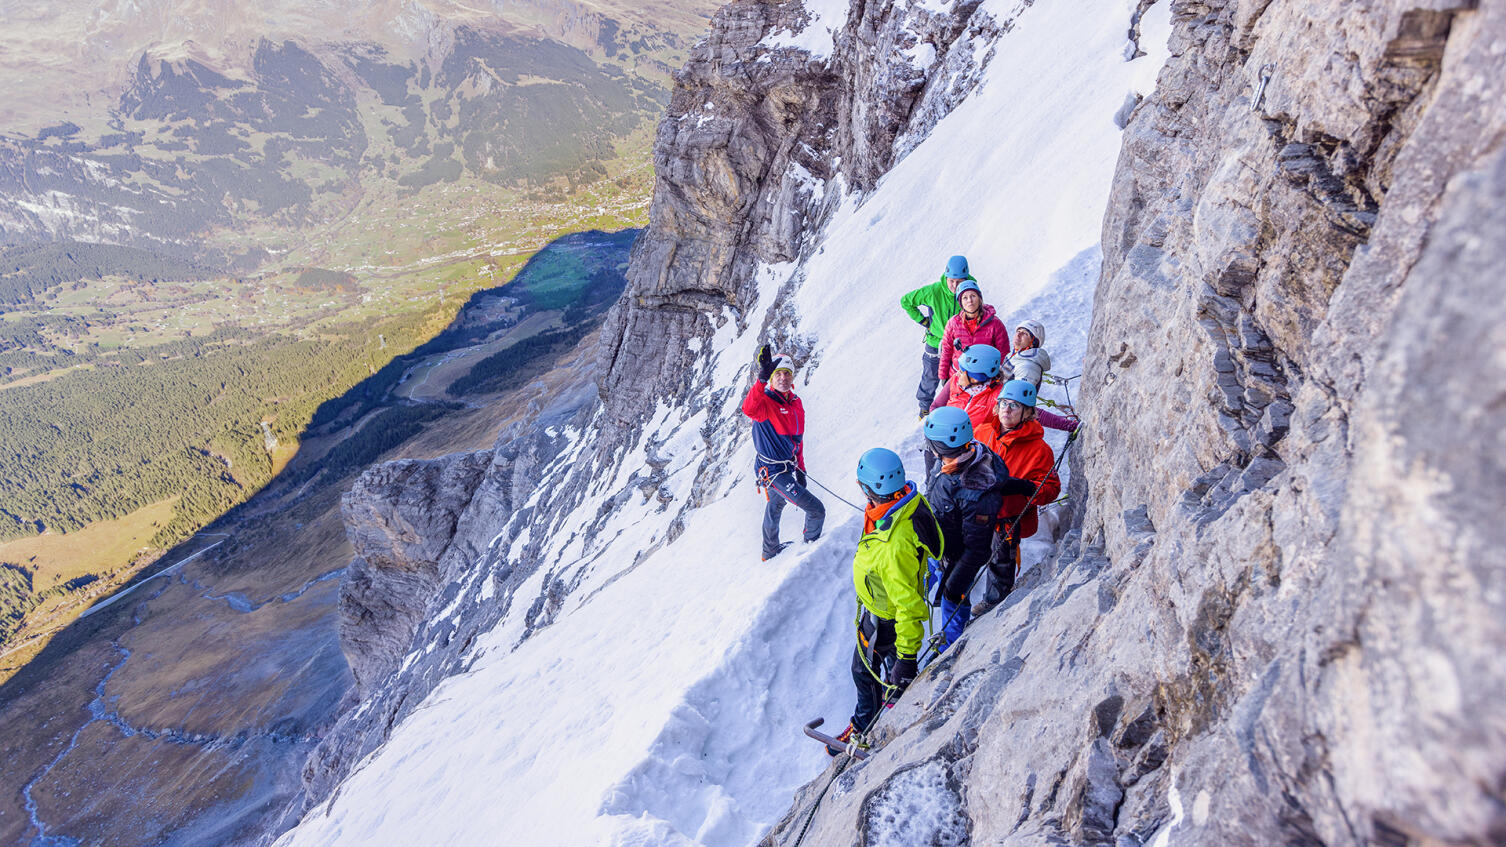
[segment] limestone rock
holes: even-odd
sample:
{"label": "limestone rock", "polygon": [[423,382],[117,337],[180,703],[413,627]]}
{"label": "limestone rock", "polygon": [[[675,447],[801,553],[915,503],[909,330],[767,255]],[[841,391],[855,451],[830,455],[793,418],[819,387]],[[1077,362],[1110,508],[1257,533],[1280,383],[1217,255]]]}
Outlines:
{"label": "limestone rock", "polygon": [[341,500],[341,511],[355,555],[340,588],[341,642],[361,697],[393,670],[409,647],[418,623],[440,587],[438,562],[453,537],[457,520],[469,502],[491,458],[490,450],[464,454],[454,454],[433,460],[398,460],[373,467],[363,474]]}
{"label": "limestone rock", "polygon": [[812,781],[765,843],[789,844],[809,819],[805,844],[873,843],[887,797],[923,778],[935,796],[955,798],[942,822],[974,843],[1146,845],[1164,831],[1170,844],[1500,844],[1506,837],[1506,721],[1497,658],[1506,645],[1506,530],[1493,514],[1506,495],[1506,360],[1495,354],[1506,340],[1506,146],[1506,9],[1497,4],[1376,2],[1272,3],[1173,3],[1173,54],[1153,95],[1127,113],[1125,142],[1103,228],[1103,262],[1079,408],[1091,422],[1073,458],[1076,513],[1058,552],[919,680],[884,721],[875,756]]}
{"label": "limestone rock", "polygon": [[831,212],[840,193],[825,188],[834,181],[863,190],[869,187],[976,86],[987,53],[982,45],[1007,24],[979,11],[979,0],[965,0],[944,11],[904,2],[865,3],[834,33],[832,54],[820,57],[799,49],[773,46],[768,36],[802,29],[810,20],[802,4],[736,0],[718,11],[709,34],[676,77],[676,87],[655,141],[656,186],[649,227],[634,246],[627,290],[603,327],[600,386],[608,416],[627,433],[646,418],[656,399],[684,397],[696,356],[686,342],[707,337],[724,321],[752,322],[757,264],[795,261]]}

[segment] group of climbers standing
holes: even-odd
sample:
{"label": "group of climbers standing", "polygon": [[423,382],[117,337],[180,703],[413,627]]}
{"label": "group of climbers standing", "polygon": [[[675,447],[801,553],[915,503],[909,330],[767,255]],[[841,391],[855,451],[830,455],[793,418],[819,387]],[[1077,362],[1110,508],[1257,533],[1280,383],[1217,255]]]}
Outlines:
{"label": "group of climbers standing", "polygon": [[[1075,433],[1079,420],[1038,409],[1038,389],[1050,365],[1042,323],[1025,319],[1011,336],[961,256],[952,256],[939,280],[903,295],[900,306],[926,330],[917,397],[924,431],[925,493],[908,480],[902,459],[890,449],[874,448],[861,455],[856,481],[866,500],[864,528],[853,563],[853,581],[859,603],[856,646],[851,669],[858,699],[847,730],[835,740],[843,745],[857,743],[879,714],[915,678],[933,606],[939,605],[942,627],[932,640],[939,651],[954,643],[970,621],[989,611],[1011,592],[1019,569],[1019,541],[1037,532],[1037,508],[1055,500],[1061,491],[1055,454],[1044,439],[1044,426]],[[804,409],[793,391],[793,364],[762,346],[758,352],[755,381],[743,403],[744,413],[753,420],[759,482],[768,499],[762,531],[765,561],[788,546],[779,540],[779,519],[786,501],[806,511],[804,540],[820,537],[825,508],[807,488],[803,457]],[[984,569],[989,575],[986,592],[975,603],[969,595]]]}

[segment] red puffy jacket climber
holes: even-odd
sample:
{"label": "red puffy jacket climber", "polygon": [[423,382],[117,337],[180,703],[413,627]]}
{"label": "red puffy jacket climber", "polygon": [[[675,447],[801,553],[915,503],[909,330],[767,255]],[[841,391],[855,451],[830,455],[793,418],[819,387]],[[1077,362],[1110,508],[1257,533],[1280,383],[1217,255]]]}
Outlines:
{"label": "red puffy jacket climber", "polygon": [[1003,459],[1011,477],[1024,479],[1041,485],[1034,498],[1023,495],[1005,495],[998,515],[1006,528],[1016,517],[1022,515],[1015,537],[1022,539],[1034,535],[1038,527],[1037,506],[1049,504],[1060,495],[1061,484],[1058,474],[1054,471],[1055,457],[1052,449],[1044,440],[1044,432],[1040,423],[1032,418],[1013,430],[1001,434],[998,416],[993,414],[982,426],[975,429],[975,438],[991,449]]}

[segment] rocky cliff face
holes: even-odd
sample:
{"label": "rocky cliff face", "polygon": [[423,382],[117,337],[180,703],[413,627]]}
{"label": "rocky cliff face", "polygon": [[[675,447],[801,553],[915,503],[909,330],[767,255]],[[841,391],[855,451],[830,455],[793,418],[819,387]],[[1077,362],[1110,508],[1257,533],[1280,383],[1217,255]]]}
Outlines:
{"label": "rocky cliff face", "polygon": [[1506,209],[1506,8],[1462,2],[1210,3],[1173,1],[1172,55],[1154,94],[1132,111],[1103,231],[1103,260],[1080,402],[1089,424],[1073,458],[1076,512],[1056,555],[919,681],[883,723],[880,752],[861,765],[838,764],[808,787],[766,843],[867,844],[904,812],[907,797],[934,798],[916,843],[1071,844],[1494,844],[1506,839],[1506,730],[1495,658],[1506,643],[1506,537],[1492,513],[1506,491],[1506,363],[1501,358]]}
{"label": "rocky cliff face", "polygon": [[[603,335],[601,388],[609,419],[631,428],[656,399],[684,397],[697,356],[686,341],[707,337],[726,319],[746,328],[758,295],[756,267],[797,261],[839,198],[841,186],[864,191],[973,88],[992,40],[1010,24],[978,11],[980,2],[966,2],[944,12],[908,3],[860,4],[845,21],[830,21],[832,42],[814,51],[779,47],[781,34],[823,29],[799,3],[733,2],[719,11],[710,34],[678,75],[667,118],[660,124],[655,147],[657,182],[650,228],[634,248],[627,294],[610,317]],[[801,349],[799,339],[781,338],[785,349]]]}

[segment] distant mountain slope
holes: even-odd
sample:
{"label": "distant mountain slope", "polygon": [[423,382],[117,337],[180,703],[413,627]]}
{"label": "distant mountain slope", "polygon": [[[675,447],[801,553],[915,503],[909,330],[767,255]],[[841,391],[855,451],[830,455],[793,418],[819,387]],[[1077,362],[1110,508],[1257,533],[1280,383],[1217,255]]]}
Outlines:
{"label": "distant mountain slope", "polygon": [[[158,31],[104,18],[79,49],[96,53],[85,104],[50,86],[83,72],[42,65],[23,34],[9,27],[1,40],[0,81],[31,68],[20,98],[0,115],[0,245],[69,239],[131,244],[194,253],[213,262],[254,267],[264,258],[242,236],[249,227],[293,231],[339,215],[376,184],[411,190],[468,176],[496,184],[569,188],[605,177],[623,139],[653,123],[667,98],[668,69],[683,49],[693,13],[650,23],[633,17],[615,18],[570,3],[521,5],[510,16],[449,9],[414,17],[414,9],[345,8],[352,18],[331,31],[291,15],[276,32],[256,29],[263,16],[228,22],[231,28],[208,40],[188,24],[196,10],[173,10],[188,17]],[[105,33],[128,32],[107,56]],[[688,1],[674,6],[686,11],[710,5]]]}

